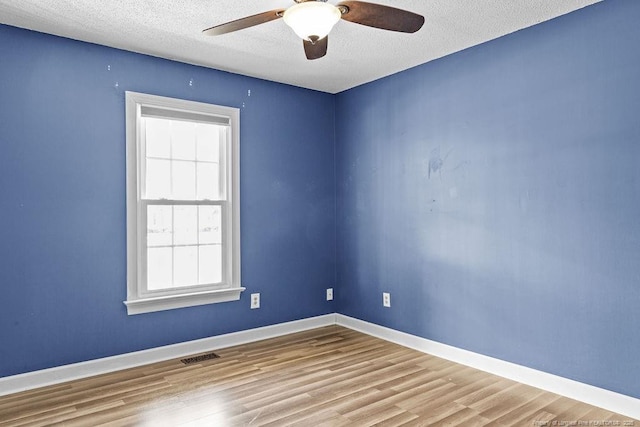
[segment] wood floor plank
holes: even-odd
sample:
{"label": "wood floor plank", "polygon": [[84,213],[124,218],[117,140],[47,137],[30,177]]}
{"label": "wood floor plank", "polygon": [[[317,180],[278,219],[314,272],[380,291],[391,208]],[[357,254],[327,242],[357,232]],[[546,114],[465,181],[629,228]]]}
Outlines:
{"label": "wood floor plank", "polygon": [[476,421],[480,421],[484,424],[486,421],[481,418],[477,411],[467,407],[462,407],[449,415],[445,417],[440,419],[437,424],[444,426],[453,426],[462,424],[466,424],[470,423],[470,420],[475,419]]}
{"label": "wood floor plank", "polygon": [[488,424],[487,427],[501,427],[519,425],[525,425],[529,421],[528,425],[533,425],[533,415],[550,403],[561,398],[560,396],[549,393],[543,393],[532,400],[528,401],[522,405],[509,408],[509,411]]}
{"label": "wood floor plank", "polygon": [[[416,413],[420,416],[420,421],[426,425],[442,424],[444,419],[452,417],[461,412],[469,409],[469,408],[454,401],[452,401],[437,407],[427,410],[420,408],[417,410],[410,411]],[[465,418],[466,419],[478,419],[478,414],[471,414],[473,415]]]}
{"label": "wood floor plank", "polygon": [[631,422],[640,427],[640,422],[608,411],[556,395],[337,326],[330,326],[215,351],[221,357],[188,365],[172,360],[6,396],[0,398],[0,427],[63,425],[67,427],[216,426],[422,426],[436,425],[493,427],[550,425],[554,422],[597,421]]}
{"label": "wood floor plank", "polygon": [[374,424],[375,427],[396,427],[410,424],[415,422],[418,417],[418,415],[412,413],[407,411],[403,411],[403,412],[393,417],[387,419],[381,422]]}

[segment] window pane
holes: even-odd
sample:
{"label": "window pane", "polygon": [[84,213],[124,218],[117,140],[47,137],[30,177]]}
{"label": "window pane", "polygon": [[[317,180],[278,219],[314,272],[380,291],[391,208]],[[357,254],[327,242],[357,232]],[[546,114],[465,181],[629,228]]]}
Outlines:
{"label": "window pane", "polygon": [[166,160],[147,159],[146,164],[146,173],[144,198],[149,199],[169,199],[171,194],[171,176],[170,161]]}
{"label": "window pane", "polygon": [[172,248],[147,248],[147,286],[149,290],[156,290],[170,288],[172,285]]}
{"label": "window pane", "polygon": [[221,227],[221,206],[199,206],[199,240],[200,244],[210,244],[214,243],[219,244],[222,242]]}
{"label": "window pane", "polygon": [[234,134],[240,127],[240,109],[199,103],[132,92],[126,92],[126,114],[127,243],[127,313],[132,314],[180,307],[193,301],[185,296],[195,293],[194,304],[231,300],[239,296],[240,252],[234,245],[240,241],[238,219],[240,207],[238,193],[239,185],[234,180],[238,175],[239,135]]}
{"label": "window pane", "polygon": [[172,159],[195,160],[196,146],[196,123],[174,120],[172,122],[171,138],[172,146]]}
{"label": "window pane", "polygon": [[215,163],[197,163],[197,197],[200,201],[204,199],[211,200],[219,200],[219,166]]}
{"label": "window pane", "polygon": [[179,161],[173,161],[172,164],[173,168],[172,173],[172,178],[173,198],[177,200],[191,200],[195,199],[196,193],[196,189],[195,162]]}
{"label": "window pane", "polygon": [[199,284],[209,284],[222,282],[222,256],[221,245],[204,245],[199,247]]}
{"label": "window pane", "polygon": [[202,161],[215,162],[219,162],[219,141],[220,127],[215,125],[205,124],[198,124],[197,129],[197,160]]}
{"label": "window pane", "polygon": [[172,245],[172,206],[147,206],[147,246],[168,246]]}
{"label": "window pane", "polygon": [[197,206],[174,206],[174,245],[190,245],[198,243],[198,216]]}
{"label": "window pane", "polygon": [[176,287],[198,285],[198,280],[197,276],[198,272],[198,246],[187,246],[185,247],[174,247],[174,261],[175,265],[174,270],[174,286]]}
{"label": "window pane", "polygon": [[146,157],[159,157],[169,159],[170,157],[170,136],[171,129],[169,120],[160,119],[145,117],[146,143]]}

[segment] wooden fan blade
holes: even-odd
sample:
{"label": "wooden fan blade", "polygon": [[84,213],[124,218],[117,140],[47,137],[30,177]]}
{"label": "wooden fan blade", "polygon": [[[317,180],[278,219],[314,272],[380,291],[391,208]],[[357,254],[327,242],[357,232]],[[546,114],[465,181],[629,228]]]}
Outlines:
{"label": "wooden fan blade", "polygon": [[386,30],[409,33],[413,33],[419,30],[424,23],[424,17],[415,13],[404,10],[377,4],[359,1],[344,1],[336,6],[343,10],[342,19],[352,22],[367,26]]}
{"label": "wooden fan blade", "polygon": [[320,58],[326,55],[328,44],[328,36],[321,39],[312,42],[307,40],[303,40],[304,49],[307,59],[312,60]]}
{"label": "wooden fan blade", "polygon": [[261,13],[236,20],[219,25],[203,30],[204,34],[213,36],[220,35],[236,31],[272,21],[273,20],[281,18],[284,12],[284,9],[280,9]]}

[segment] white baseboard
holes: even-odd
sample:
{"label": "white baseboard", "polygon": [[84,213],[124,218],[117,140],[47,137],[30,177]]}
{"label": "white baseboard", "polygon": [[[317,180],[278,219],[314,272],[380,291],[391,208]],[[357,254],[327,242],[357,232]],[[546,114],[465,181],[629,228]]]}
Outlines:
{"label": "white baseboard", "polygon": [[336,314],[336,324],[410,348],[503,377],[595,406],[629,417],[640,420],[640,400],[629,396],[603,389],[551,374],[465,350],[381,326],[343,315]]}
{"label": "white baseboard", "polygon": [[330,325],[335,325],[335,313],[321,316],[304,319],[268,326],[165,346],[62,366],[0,378],[0,396],[102,374],[205,352],[303,331]]}
{"label": "white baseboard", "polygon": [[423,352],[500,376],[618,413],[625,416],[640,420],[640,399],[635,398],[508,362],[433,341],[340,314],[330,314],[227,334],[130,353],[0,378],[0,396],[148,364],[257,341],[335,324]]}

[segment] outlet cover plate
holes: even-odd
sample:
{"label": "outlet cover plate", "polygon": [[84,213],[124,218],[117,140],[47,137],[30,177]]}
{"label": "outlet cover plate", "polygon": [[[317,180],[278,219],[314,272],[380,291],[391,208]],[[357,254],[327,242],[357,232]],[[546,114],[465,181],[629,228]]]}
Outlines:
{"label": "outlet cover plate", "polygon": [[252,309],[256,309],[260,308],[260,293],[252,293],[251,296],[251,304],[250,308]]}
{"label": "outlet cover plate", "polygon": [[383,306],[386,307],[390,307],[391,305],[390,293],[384,292],[383,293]]}
{"label": "outlet cover plate", "polygon": [[333,299],[333,288],[327,288],[326,291],[326,300],[328,301],[332,301]]}

